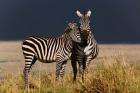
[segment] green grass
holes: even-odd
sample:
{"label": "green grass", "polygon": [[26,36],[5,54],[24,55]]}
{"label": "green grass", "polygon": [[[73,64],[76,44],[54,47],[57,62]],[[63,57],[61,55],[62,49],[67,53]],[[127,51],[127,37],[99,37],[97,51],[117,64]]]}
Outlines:
{"label": "green grass", "polygon": [[118,57],[113,57],[109,59],[104,59],[101,61],[95,64],[94,68],[90,68],[88,73],[85,76],[85,82],[83,83],[82,84],[81,79],[82,78],[78,77],[77,82],[73,83],[72,80],[72,73],[66,74],[64,79],[63,82],[57,81],[55,81],[55,73],[49,73],[51,74],[37,72],[33,73],[34,72],[30,73],[30,84],[31,88],[27,90],[24,90],[23,85],[23,80],[22,75],[17,77],[11,74],[12,75],[7,74],[5,78],[0,80],[0,93],[140,93],[140,65],[138,64],[132,64],[135,62],[128,63],[126,59],[128,58]]}

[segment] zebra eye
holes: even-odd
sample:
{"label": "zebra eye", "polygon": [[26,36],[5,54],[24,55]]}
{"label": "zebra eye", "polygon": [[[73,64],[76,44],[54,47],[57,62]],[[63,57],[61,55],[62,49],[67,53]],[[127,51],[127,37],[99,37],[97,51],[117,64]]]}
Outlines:
{"label": "zebra eye", "polygon": [[69,29],[72,30],[72,28]]}
{"label": "zebra eye", "polygon": [[79,30],[78,32],[77,30],[77,34],[80,34]]}

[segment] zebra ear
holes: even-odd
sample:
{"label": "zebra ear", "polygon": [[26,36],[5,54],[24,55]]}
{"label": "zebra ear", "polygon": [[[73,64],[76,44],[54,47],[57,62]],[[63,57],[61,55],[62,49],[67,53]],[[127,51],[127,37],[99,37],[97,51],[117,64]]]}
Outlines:
{"label": "zebra ear", "polygon": [[79,13],[81,12],[77,10],[76,13],[80,18],[82,15],[83,14]]}
{"label": "zebra ear", "polygon": [[69,28],[70,27],[72,23],[68,23]]}
{"label": "zebra ear", "polygon": [[90,17],[91,13],[90,9],[87,13],[87,16]]}

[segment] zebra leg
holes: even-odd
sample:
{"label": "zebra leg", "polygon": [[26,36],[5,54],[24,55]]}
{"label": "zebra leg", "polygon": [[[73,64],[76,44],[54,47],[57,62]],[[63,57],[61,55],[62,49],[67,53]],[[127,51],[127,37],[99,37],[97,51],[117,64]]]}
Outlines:
{"label": "zebra leg", "polygon": [[60,70],[60,79],[62,82],[63,76],[64,78],[65,69],[67,61],[64,61],[62,64],[62,66]]}
{"label": "zebra leg", "polygon": [[25,56],[25,67],[23,72],[24,76],[24,82],[25,84],[24,85],[25,89],[29,88],[29,84],[28,75],[33,64],[36,62],[37,58],[33,56]]}
{"label": "zebra leg", "polygon": [[78,62],[79,66],[79,74],[82,74],[83,71],[82,66],[82,62],[81,58]]}
{"label": "zebra leg", "polygon": [[29,88],[28,79],[28,72],[24,67],[23,75],[24,73],[24,87],[25,89]]}
{"label": "zebra leg", "polygon": [[91,56],[87,56],[86,59],[86,67],[85,70],[86,68],[86,73],[88,73],[88,68],[90,64],[93,59],[94,58],[90,55]]}
{"label": "zebra leg", "polygon": [[78,59],[79,69],[79,74],[81,75],[82,79],[83,82],[84,80],[84,71],[86,67],[86,64],[85,55],[81,55],[81,57],[80,55]]}
{"label": "zebra leg", "polygon": [[59,75],[61,67],[62,62],[61,64],[61,62],[57,62],[56,65],[56,80],[60,79],[59,78]]}
{"label": "zebra leg", "polygon": [[64,75],[65,69],[65,68],[67,61],[62,61],[64,62],[57,62],[56,67],[56,80],[58,80],[58,78],[62,81]]}
{"label": "zebra leg", "polygon": [[82,80],[84,83],[84,77],[86,66],[86,56],[84,56],[82,60]]}
{"label": "zebra leg", "polygon": [[73,68],[73,73],[74,77],[73,75],[73,81],[76,81],[77,71],[77,62],[72,60],[71,59],[72,70]]}

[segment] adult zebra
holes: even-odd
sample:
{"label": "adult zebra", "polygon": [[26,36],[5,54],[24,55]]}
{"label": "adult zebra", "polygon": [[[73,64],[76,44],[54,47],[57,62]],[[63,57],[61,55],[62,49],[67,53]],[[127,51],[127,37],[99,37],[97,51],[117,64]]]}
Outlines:
{"label": "adult zebra", "polygon": [[80,18],[80,23],[81,39],[81,43],[79,43],[75,42],[72,50],[71,61],[71,63],[73,70],[74,77],[73,78],[74,82],[76,80],[77,70],[77,61],[79,65],[79,70],[82,75],[82,81],[84,78],[84,72],[86,68],[88,68],[89,65],[92,60],[97,57],[99,49],[96,41],[93,34],[90,29],[90,24],[89,26],[90,20],[89,20],[91,13],[90,9],[89,11],[85,12],[83,13],[85,14],[81,14],[80,11],[75,12],[77,13],[77,14]]}
{"label": "adult zebra", "polygon": [[22,44],[22,48],[25,59],[24,77],[25,83],[25,88],[27,88],[29,87],[28,80],[28,74],[33,64],[38,60],[45,63],[57,62],[56,69],[56,78],[63,78],[64,71],[65,65],[67,61],[70,57],[71,56],[71,52],[73,41],[77,42],[81,42],[81,38],[80,35],[79,30],[76,23],[72,22],[70,22],[66,28],[63,34],[55,38],[47,37],[48,38],[36,37],[30,37],[25,40]]}

